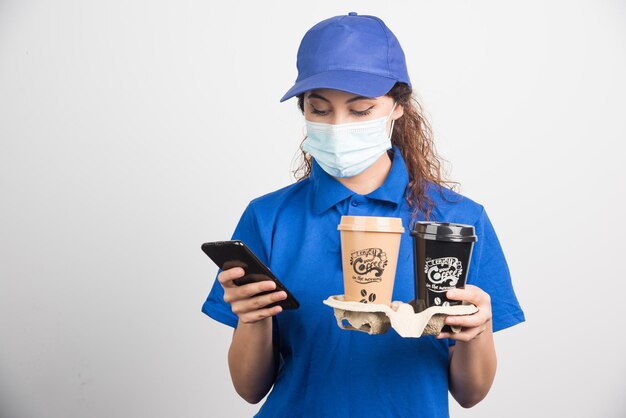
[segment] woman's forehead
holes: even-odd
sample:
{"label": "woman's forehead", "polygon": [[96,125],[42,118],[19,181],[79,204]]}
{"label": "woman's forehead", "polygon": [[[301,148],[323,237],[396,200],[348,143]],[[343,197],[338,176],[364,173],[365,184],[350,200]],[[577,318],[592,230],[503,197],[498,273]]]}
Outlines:
{"label": "woman's forehead", "polygon": [[379,98],[373,97],[368,97],[344,91],[335,89],[320,88],[307,91],[305,95],[306,98],[316,98],[328,101],[332,101],[336,100],[349,102],[353,102],[359,100],[371,100],[375,101]]}

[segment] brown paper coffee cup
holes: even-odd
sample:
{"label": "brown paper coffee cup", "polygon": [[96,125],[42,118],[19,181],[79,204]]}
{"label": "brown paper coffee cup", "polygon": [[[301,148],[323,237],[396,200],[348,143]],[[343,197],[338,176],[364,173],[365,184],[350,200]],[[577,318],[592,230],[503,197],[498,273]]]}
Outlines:
{"label": "brown paper coffee cup", "polygon": [[393,291],[400,241],[404,231],[401,218],[365,216],[342,216],[338,228],[341,238],[342,264],[344,279],[344,300],[366,303],[373,303],[390,305]]}

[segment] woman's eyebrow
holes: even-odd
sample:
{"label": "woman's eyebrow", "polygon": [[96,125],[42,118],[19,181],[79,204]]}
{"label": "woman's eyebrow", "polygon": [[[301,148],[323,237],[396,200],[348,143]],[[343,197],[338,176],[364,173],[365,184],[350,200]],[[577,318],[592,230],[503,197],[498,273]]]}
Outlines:
{"label": "woman's eyebrow", "polygon": [[[376,99],[372,97],[360,96],[356,96],[349,99],[345,102],[346,104],[351,103],[355,101],[362,100],[374,100]],[[310,93],[308,97],[309,99],[312,98],[317,98],[325,101],[329,103],[331,102],[326,98],[316,93]]]}
{"label": "woman's eyebrow", "polygon": [[356,101],[361,100],[376,100],[376,99],[372,97],[360,96],[356,96],[346,101],[346,104]]}

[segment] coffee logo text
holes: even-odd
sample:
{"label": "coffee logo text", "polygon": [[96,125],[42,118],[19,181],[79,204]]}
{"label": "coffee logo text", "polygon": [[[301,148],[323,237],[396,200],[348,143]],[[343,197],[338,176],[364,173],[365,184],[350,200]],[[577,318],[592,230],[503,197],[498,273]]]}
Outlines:
{"label": "coffee logo text", "polygon": [[432,292],[441,293],[445,292],[450,289],[454,288],[458,282],[463,272],[462,262],[455,257],[444,257],[440,258],[434,259],[427,258],[425,265],[425,271],[427,279],[426,287]]}
{"label": "coffee logo text", "polygon": [[381,277],[388,262],[386,255],[381,248],[368,248],[351,252],[350,263],[355,274],[351,277],[358,283],[364,283],[379,282],[383,279]]}

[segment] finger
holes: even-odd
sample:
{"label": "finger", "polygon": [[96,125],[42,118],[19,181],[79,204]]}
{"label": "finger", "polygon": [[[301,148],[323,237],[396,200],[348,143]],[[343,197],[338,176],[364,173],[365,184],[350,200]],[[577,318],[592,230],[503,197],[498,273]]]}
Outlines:
{"label": "finger", "polygon": [[471,328],[464,328],[458,333],[446,333],[448,338],[458,341],[465,342],[469,342],[485,331],[485,327],[475,327]]}
{"label": "finger", "polygon": [[256,282],[238,286],[237,285],[225,287],[224,292],[224,301],[232,304],[234,302],[252,297],[260,293],[274,290],[276,288],[276,284],[272,281],[263,281],[261,282]]}
{"label": "finger", "polygon": [[239,316],[246,313],[265,308],[269,304],[286,299],[287,295],[285,291],[279,291],[267,294],[245,299],[238,300],[231,303],[231,308],[233,312]]}
{"label": "finger", "polygon": [[245,323],[252,323],[257,322],[263,319],[274,316],[281,312],[282,312],[282,307],[278,306],[273,307],[261,309],[245,313],[239,316],[239,320]]}
{"label": "finger", "polygon": [[446,297],[451,300],[455,300],[472,302],[476,297],[474,290],[470,287],[471,286],[467,284],[465,288],[459,288],[448,290],[446,293]]}
{"label": "finger", "polygon": [[489,319],[487,316],[479,312],[471,315],[450,315],[445,318],[445,324],[453,326],[459,326],[467,328],[475,327],[480,326],[486,323]]}
{"label": "finger", "polygon": [[275,290],[276,286],[275,282],[266,280],[266,281],[255,282],[239,286],[234,290],[240,299],[252,297],[260,293]]}
{"label": "finger", "polygon": [[450,333],[448,337],[450,339],[457,341],[465,342],[469,342],[470,341],[468,336],[467,333],[460,332],[458,333]]}
{"label": "finger", "polygon": [[224,287],[237,287],[233,280],[243,277],[245,275],[245,271],[239,267],[235,267],[230,269],[221,271],[218,275],[218,280],[222,285]]}
{"label": "finger", "polygon": [[475,286],[471,285],[466,285],[464,289],[458,288],[447,291],[446,296],[448,299],[455,300],[465,301],[473,304],[477,306],[483,304],[490,303],[490,298],[488,294],[481,289]]}

